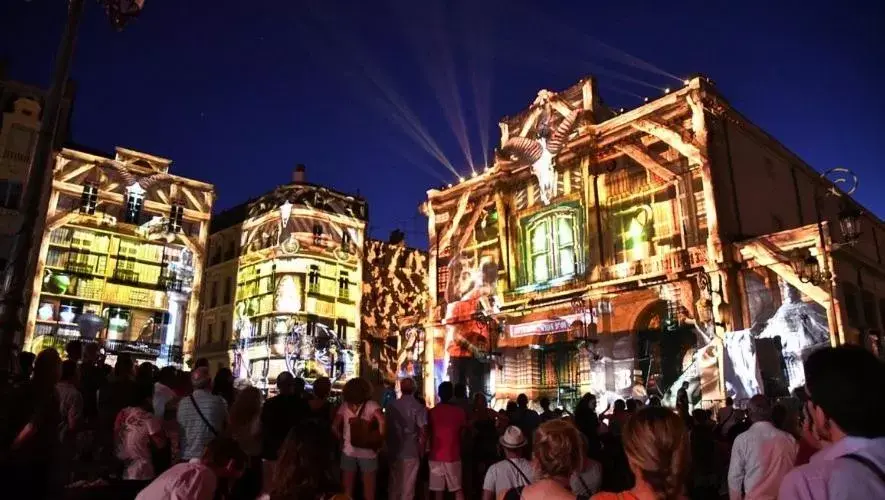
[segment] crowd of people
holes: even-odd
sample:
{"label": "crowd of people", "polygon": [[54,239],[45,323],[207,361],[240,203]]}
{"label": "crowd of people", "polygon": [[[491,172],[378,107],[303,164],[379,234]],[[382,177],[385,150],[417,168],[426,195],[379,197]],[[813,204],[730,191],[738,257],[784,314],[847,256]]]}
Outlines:
{"label": "crowd of people", "polygon": [[373,387],[364,379],[349,380],[334,400],[331,381],[320,377],[309,387],[286,371],[277,376],[275,395],[269,398],[253,386],[235,387],[231,371],[222,368],[212,377],[206,363],[199,359],[190,372],[135,361],[121,354],[112,369],[102,361],[97,344],[70,343],[63,358],[53,349],[17,355],[17,368],[2,376],[0,475],[9,498],[135,498],[139,500],[188,499],[374,499],[379,495],[392,499],[442,498],[495,500],[620,499],[830,499],[885,498],[885,366],[869,352],[857,347],[826,348],[811,354],[805,362],[806,386],[780,402],[757,394],[739,409],[730,399],[717,413],[691,407],[687,387],[680,388],[676,408],[664,408],[658,399],[618,401],[598,413],[596,397],[587,393],[572,412],[552,408],[548,398],[541,398],[538,413],[524,393],[500,411],[492,410],[484,394],[468,395],[465,386],[443,381],[431,409],[418,394],[413,379],[399,380],[400,396],[383,407],[373,400]]}

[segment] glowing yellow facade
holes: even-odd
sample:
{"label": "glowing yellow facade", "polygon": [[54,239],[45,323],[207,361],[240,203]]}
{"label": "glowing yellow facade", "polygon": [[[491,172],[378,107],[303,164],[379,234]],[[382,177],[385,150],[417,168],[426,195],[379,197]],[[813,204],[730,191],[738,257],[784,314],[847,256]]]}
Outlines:
{"label": "glowing yellow facade", "polygon": [[97,339],[102,341],[109,354],[125,352],[163,364],[182,364],[184,354],[192,352],[209,219],[215,194],[212,185],[169,174],[170,160],[118,147],[114,158],[65,148],[57,156],[53,172],[53,181],[28,311],[25,342],[33,353],[46,346],[60,347],[73,338]]}

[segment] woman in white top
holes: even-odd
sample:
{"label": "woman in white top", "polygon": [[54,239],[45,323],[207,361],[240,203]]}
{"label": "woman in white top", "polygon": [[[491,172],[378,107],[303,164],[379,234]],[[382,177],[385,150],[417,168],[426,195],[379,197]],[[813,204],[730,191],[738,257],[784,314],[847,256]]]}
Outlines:
{"label": "woman in white top", "polygon": [[362,448],[353,446],[351,442],[351,420],[361,419],[369,423],[372,428],[377,429],[378,447],[383,443],[385,428],[385,420],[380,406],[370,399],[372,390],[369,382],[363,379],[351,379],[345,385],[342,392],[344,402],[339,409],[333,422],[333,431],[335,435],[342,443],[342,456],[341,460],[342,480],[346,494],[352,497],[357,472],[361,472],[363,495],[366,500],[374,500],[375,496],[377,467],[377,448]]}
{"label": "woman in white top", "polygon": [[124,466],[123,479],[127,480],[148,481],[154,479],[160,471],[156,471],[154,467],[152,447],[160,451],[166,451],[168,444],[160,419],[156,418],[152,412],[152,385],[139,383],[135,387],[133,398],[129,405],[120,411],[116,417],[114,427],[115,447],[116,457],[122,461]]}

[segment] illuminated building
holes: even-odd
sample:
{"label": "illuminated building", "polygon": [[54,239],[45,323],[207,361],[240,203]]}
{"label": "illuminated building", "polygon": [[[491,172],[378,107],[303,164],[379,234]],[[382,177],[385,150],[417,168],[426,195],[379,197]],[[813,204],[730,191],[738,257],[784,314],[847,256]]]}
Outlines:
{"label": "illuminated building", "polygon": [[[4,79],[4,69],[0,61],[0,266],[5,267],[9,258],[15,234],[21,222],[20,206],[24,185],[29,176],[30,163],[41,122],[41,112],[45,96],[43,90],[33,86],[18,82]],[[62,142],[68,138],[70,110],[73,102],[73,85],[69,85],[67,95],[63,101],[62,113],[57,138]]]}
{"label": "illuminated building", "polygon": [[[442,379],[464,382],[474,391],[492,393],[498,405],[524,392],[533,400],[543,396],[569,407],[585,392],[596,392],[603,408],[607,399],[665,391],[674,384],[689,380],[695,399],[717,402],[726,392],[739,398],[763,391],[777,396],[805,381],[800,359],[815,347],[848,342],[879,349],[885,310],[882,222],[870,214],[864,215],[862,232],[857,235],[857,204],[848,196],[853,178],[822,176],[732,108],[707,79],[699,77],[628,112],[617,113],[603,104],[592,77],[558,93],[543,90],[526,110],[500,121],[501,143],[491,168],[450,188],[429,191],[421,210],[428,216],[430,295],[426,357],[433,374],[424,381],[427,398]],[[833,180],[848,193],[830,191]]]}
{"label": "illuminated building", "polygon": [[100,339],[109,354],[124,352],[162,364],[182,365],[183,353],[192,353],[204,256],[214,192],[212,185],[170,174],[171,160],[117,147],[114,158],[77,149],[62,149],[56,156],[51,194],[48,203],[27,319],[26,343],[34,353],[46,346],[61,348],[71,338]]}
{"label": "illuminated building", "polygon": [[[230,211],[219,214],[217,230],[211,239],[207,294],[197,355],[223,362],[220,355],[225,343],[229,346],[229,363],[238,379],[246,379],[253,385],[263,388],[271,387],[278,373],[287,370],[310,381],[320,376],[328,376],[337,384],[358,374],[357,346],[360,336],[360,315],[363,248],[368,205],[362,199],[305,182],[303,166],[298,166],[292,182]],[[233,297],[227,289],[231,277],[235,277]]]}
{"label": "illuminated building", "polygon": [[395,384],[397,379],[410,376],[420,383],[424,377],[424,325],[427,309],[427,252],[406,246],[402,231],[394,231],[388,241],[368,240],[364,248],[362,290],[362,337],[360,353],[361,376],[380,386],[386,384]]}

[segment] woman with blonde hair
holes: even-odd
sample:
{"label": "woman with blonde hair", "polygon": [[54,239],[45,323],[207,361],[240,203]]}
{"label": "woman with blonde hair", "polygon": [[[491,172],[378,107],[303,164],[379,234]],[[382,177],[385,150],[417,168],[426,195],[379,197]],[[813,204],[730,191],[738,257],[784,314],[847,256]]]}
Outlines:
{"label": "woman with blonde hair", "polygon": [[584,443],[579,430],[570,422],[558,419],[545,422],[535,432],[532,450],[532,463],[535,474],[532,484],[505,491],[499,496],[499,500],[586,500],[590,497],[584,495],[576,495],[570,491],[570,477],[580,469],[584,459]]}
{"label": "woman with blonde hair", "polygon": [[689,445],[688,434],[682,419],[669,409],[661,407],[647,407],[640,410],[627,420],[622,436],[624,448],[630,468],[635,478],[635,483],[632,489],[619,493],[600,493],[593,496],[591,500],[676,500],[685,498],[684,492],[689,470]]}

